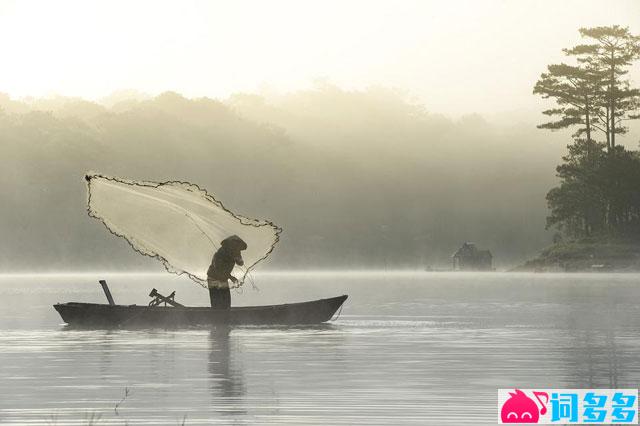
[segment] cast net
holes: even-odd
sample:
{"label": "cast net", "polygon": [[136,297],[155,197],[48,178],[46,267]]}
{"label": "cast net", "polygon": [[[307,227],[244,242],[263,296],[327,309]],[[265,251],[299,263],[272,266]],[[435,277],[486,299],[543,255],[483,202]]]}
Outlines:
{"label": "cast net", "polygon": [[86,174],[88,189],[88,215],[101,220],[110,232],[125,239],[138,252],[162,261],[167,271],[178,274],[184,274],[200,285],[207,287],[207,270],[214,254],[222,240],[232,235],[237,235],[247,243],[248,247],[242,253],[244,267],[236,266],[232,274],[239,280],[232,287],[241,286],[249,276],[250,271],[261,261],[267,258],[278,241],[281,229],[270,221],[247,218],[231,212],[219,201],[195,184],[176,181],[158,183],[133,181],[96,174]]}

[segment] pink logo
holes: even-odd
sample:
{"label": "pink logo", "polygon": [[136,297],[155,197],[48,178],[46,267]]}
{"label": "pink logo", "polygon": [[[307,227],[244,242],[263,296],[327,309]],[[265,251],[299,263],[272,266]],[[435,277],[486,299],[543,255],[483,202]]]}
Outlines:
{"label": "pink logo", "polygon": [[[546,392],[532,392],[540,405],[541,409],[539,410],[538,406],[534,400],[528,397],[525,393],[518,389],[515,389],[515,393],[509,392],[510,398],[505,401],[501,409],[501,419],[503,423],[537,423],[540,415],[544,415],[547,412],[546,405],[548,403],[549,397]],[[545,397],[544,403],[540,400],[541,395]]]}

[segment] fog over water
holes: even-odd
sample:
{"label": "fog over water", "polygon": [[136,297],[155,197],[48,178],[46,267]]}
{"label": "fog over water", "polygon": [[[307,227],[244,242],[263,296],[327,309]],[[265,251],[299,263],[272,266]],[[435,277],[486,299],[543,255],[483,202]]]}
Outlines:
{"label": "fog over water", "polygon": [[[255,274],[259,292],[246,288],[242,294],[232,294],[234,305],[281,303],[348,293],[350,297],[336,320],[325,325],[305,327],[240,327],[212,330],[70,330],[62,326],[51,304],[63,301],[103,302],[104,297],[93,275],[0,276],[0,297],[6,302],[0,314],[0,421],[4,424],[52,424],[86,424],[87,415],[102,415],[99,424],[178,424],[186,416],[186,424],[422,424],[437,425],[496,424],[497,388],[634,388],[639,382],[640,319],[638,274],[585,274],[353,273],[324,273]],[[186,279],[163,275],[102,275],[109,281],[116,302],[146,304],[151,286],[166,294],[176,289],[178,301],[191,305],[207,305],[207,293]],[[115,413],[114,407],[123,398],[126,386],[131,392]]]}

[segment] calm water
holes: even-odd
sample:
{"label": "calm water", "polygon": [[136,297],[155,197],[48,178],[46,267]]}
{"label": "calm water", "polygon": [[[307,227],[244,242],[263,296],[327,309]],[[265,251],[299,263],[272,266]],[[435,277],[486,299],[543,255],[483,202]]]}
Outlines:
{"label": "calm water", "polygon": [[208,293],[187,280],[163,275],[132,275],[0,276],[0,424],[90,424],[92,416],[100,424],[188,424],[452,424],[496,424],[496,388],[517,386],[527,388],[637,387],[640,382],[640,275],[590,275],[398,273],[266,274],[255,277],[259,291],[248,289],[232,296],[234,305],[282,303],[343,294],[351,295],[338,319],[329,325],[303,328],[238,327],[227,330],[190,330],[82,331],[65,329],[51,304],[66,301],[104,301],[97,279],[107,277],[117,303],[146,303],[152,286],[163,292],[177,289],[177,300],[192,305],[208,304]]}

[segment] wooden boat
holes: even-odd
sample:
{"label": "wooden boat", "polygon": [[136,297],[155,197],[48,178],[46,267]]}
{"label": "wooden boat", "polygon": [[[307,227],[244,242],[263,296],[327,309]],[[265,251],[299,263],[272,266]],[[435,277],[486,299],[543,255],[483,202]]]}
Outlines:
{"label": "wooden boat", "polygon": [[110,304],[81,303],[73,302],[55,304],[54,308],[60,315],[65,323],[75,326],[108,328],[145,327],[159,327],[172,328],[220,325],[279,325],[316,324],[329,321],[347,298],[347,295],[299,303],[277,305],[242,307],[234,307],[225,310],[206,307],[186,307],[175,302],[165,306],[153,305],[113,305],[109,293]]}

